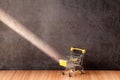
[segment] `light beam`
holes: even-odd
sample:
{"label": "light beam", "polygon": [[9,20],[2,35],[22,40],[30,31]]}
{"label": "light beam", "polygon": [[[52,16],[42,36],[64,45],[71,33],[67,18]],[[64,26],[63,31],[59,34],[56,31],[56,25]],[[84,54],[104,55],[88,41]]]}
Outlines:
{"label": "light beam", "polygon": [[35,35],[23,25],[11,16],[3,10],[1,8],[0,11],[0,20],[10,28],[16,32],[27,40],[39,49],[43,51],[44,53],[53,59],[58,62],[59,61],[59,57],[60,59],[61,57],[60,53],[59,53],[45,42],[39,38]]}

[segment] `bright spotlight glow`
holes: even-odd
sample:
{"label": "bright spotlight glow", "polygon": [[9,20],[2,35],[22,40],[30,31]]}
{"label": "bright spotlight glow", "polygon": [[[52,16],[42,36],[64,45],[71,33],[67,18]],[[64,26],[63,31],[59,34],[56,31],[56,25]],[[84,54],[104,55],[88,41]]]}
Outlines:
{"label": "bright spotlight glow", "polygon": [[15,19],[4,11],[5,10],[0,9],[0,20],[4,23],[10,28],[16,32],[27,40],[39,49],[41,50],[46,54],[56,61],[58,62],[59,60],[60,57],[61,59],[61,55],[59,55],[59,53],[46,43],[39,38],[26,28],[25,27],[25,26],[20,23]]}

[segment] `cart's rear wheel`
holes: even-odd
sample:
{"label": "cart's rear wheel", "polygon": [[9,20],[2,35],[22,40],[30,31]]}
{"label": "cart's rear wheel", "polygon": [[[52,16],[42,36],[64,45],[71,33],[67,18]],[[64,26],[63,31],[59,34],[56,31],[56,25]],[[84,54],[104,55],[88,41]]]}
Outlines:
{"label": "cart's rear wheel", "polygon": [[70,71],[69,73],[69,77],[72,77],[72,73]]}

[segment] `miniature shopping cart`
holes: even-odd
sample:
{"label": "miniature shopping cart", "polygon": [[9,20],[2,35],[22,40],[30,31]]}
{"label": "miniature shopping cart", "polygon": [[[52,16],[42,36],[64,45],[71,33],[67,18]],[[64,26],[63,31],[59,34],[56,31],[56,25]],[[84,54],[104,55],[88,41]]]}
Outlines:
{"label": "miniature shopping cart", "polygon": [[84,72],[83,62],[84,56],[86,52],[86,50],[85,49],[75,48],[72,47],[70,50],[71,50],[71,53],[69,57],[67,58],[69,59],[60,59],[59,62],[60,66],[62,66],[66,68],[64,72],[63,70],[62,73],[64,76],[67,71],[69,72],[69,77],[71,77],[73,73],[73,72],[80,71],[82,74],[86,72]]}

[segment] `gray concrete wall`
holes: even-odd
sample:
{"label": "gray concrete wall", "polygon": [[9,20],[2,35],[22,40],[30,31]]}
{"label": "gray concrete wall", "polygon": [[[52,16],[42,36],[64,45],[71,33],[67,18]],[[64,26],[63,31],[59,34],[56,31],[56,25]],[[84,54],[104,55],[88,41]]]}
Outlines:
{"label": "gray concrete wall", "polygon": [[[87,49],[87,53],[85,57],[84,63],[85,69],[120,69],[120,1],[118,0],[0,0],[0,8],[4,10],[18,21],[23,24],[26,28],[34,33],[38,37],[46,42],[60,53],[65,56],[69,55],[69,49],[71,46],[84,48]],[[2,22],[0,22],[0,69],[63,69],[58,65],[59,64],[46,55],[40,50],[30,43],[25,39],[13,30],[10,29],[7,25]]]}

